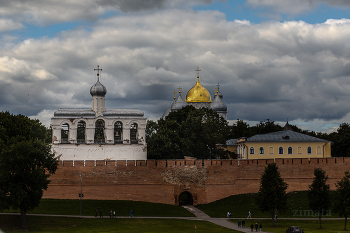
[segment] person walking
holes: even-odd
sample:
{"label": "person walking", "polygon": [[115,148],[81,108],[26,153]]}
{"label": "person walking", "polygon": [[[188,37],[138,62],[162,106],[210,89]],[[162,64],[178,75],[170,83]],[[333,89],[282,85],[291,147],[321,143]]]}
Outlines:
{"label": "person walking", "polygon": [[245,228],[245,220],[243,218],[242,223],[242,228]]}
{"label": "person walking", "polygon": [[249,210],[247,220],[248,218],[251,219],[251,212]]}
{"label": "person walking", "polygon": [[100,218],[103,218],[102,208],[100,211]]}
{"label": "person walking", "polygon": [[260,233],[262,230],[262,224],[260,222],[259,229],[260,227]]}
{"label": "person walking", "polygon": [[254,227],[253,222],[250,227],[251,227],[251,231],[253,231]]}
{"label": "person walking", "polygon": [[238,228],[241,228],[241,220],[238,220]]}
{"label": "person walking", "polygon": [[98,210],[96,208],[95,212],[95,216],[96,218],[98,214]]}
{"label": "person walking", "polygon": [[131,208],[130,212],[130,216],[128,217],[134,217],[133,214],[133,210]]}
{"label": "person walking", "polygon": [[258,224],[256,222],[255,227],[257,233],[258,230]]}
{"label": "person walking", "polygon": [[110,210],[110,218],[112,218],[112,214],[113,214],[112,210]]}
{"label": "person walking", "polygon": [[116,217],[115,210],[113,212],[113,218],[115,218]]}

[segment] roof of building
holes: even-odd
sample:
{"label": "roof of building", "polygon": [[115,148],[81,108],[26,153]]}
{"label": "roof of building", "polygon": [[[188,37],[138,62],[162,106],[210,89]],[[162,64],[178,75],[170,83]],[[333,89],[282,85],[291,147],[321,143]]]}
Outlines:
{"label": "roof of building", "polygon": [[226,145],[229,145],[227,146],[231,145],[235,145],[237,143],[238,139],[231,139],[226,141]]}
{"label": "roof of building", "polygon": [[[59,109],[54,112],[54,117],[77,118],[81,117],[90,118],[94,118],[96,114],[91,108],[63,108]],[[117,117],[132,116],[136,116],[140,117],[144,116],[144,112],[141,111],[137,109],[105,109],[107,110],[103,112],[103,116],[108,117]]]}
{"label": "roof of building", "polygon": [[327,142],[327,140],[321,139],[315,137],[300,133],[292,131],[293,130],[282,130],[284,131],[280,131],[266,134],[260,134],[247,138],[245,142],[304,142],[302,141],[309,142]]}

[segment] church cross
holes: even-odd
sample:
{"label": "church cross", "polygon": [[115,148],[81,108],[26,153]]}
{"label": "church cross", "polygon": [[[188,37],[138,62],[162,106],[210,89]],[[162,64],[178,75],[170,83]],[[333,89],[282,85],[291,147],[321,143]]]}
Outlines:
{"label": "church cross", "polygon": [[179,86],[180,87],[176,89],[180,89],[179,90],[180,96],[182,92],[181,91],[182,88]]}
{"label": "church cross", "polygon": [[174,89],[174,92],[172,92],[174,95],[174,101],[176,99],[175,95],[176,91]]}
{"label": "church cross", "polygon": [[197,77],[199,77],[199,72],[201,71],[198,66],[197,69],[194,71],[197,71]]}
{"label": "church cross", "polygon": [[219,91],[219,88],[220,84],[219,83],[215,86],[217,86],[217,90]]}
{"label": "church cross", "polygon": [[99,65],[97,65],[97,69],[94,69],[94,71],[97,70],[97,71],[98,81],[99,79],[99,75],[101,70],[102,72],[102,69],[99,69]]}
{"label": "church cross", "polygon": [[216,87],[214,93],[215,93],[215,97],[216,96],[218,92],[218,89]]}

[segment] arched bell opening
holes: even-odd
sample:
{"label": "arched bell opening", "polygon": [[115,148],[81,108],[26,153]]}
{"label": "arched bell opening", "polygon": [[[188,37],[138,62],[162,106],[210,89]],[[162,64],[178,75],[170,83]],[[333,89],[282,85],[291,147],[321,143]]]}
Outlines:
{"label": "arched bell opening", "polygon": [[193,197],[191,193],[189,192],[186,191],[182,192],[179,196],[179,204],[180,206],[193,205]]}

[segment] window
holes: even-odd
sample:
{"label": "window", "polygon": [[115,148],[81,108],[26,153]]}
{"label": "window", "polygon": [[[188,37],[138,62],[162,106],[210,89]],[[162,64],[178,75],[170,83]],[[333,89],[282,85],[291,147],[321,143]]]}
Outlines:
{"label": "window", "polygon": [[279,147],[279,154],[283,154],[283,147]]}
{"label": "window", "polygon": [[262,154],[264,154],[264,148],[262,147],[259,148],[259,153]]}
{"label": "window", "polygon": [[104,130],[105,126],[105,122],[102,120],[100,119],[95,122],[95,133],[94,140],[96,144],[104,144],[105,142]]}
{"label": "window", "polygon": [[62,124],[61,133],[61,143],[69,143],[68,139],[69,133],[69,126],[66,122],[65,124]]}
{"label": "window", "polygon": [[302,147],[299,146],[297,149],[298,154],[302,154]]}
{"label": "window", "polygon": [[136,144],[138,143],[137,136],[137,131],[138,125],[136,123],[132,123],[130,129],[130,138],[131,144]]}
{"label": "window", "polygon": [[123,127],[122,122],[118,121],[116,123],[115,121],[114,128],[114,143],[117,144],[121,144],[124,142],[122,141]]}
{"label": "window", "polygon": [[307,153],[310,154],[312,154],[312,149],[310,145],[307,149]]}
{"label": "window", "polygon": [[84,121],[80,121],[78,122],[77,133],[77,143],[85,143],[85,135],[86,123]]}
{"label": "window", "polygon": [[293,154],[293,150],[292,147],[288,147],[288,154]]}
{"label": "window", "polygon": [[316,149],[316,153],[319,154],[323,153],[321,151],[321,147],[319,145]]}
{"label": "window", "polygon": [[269,153],[270,155],[274,154],[274,148],[273,147],[269,147]]}
{"label": "window", "polygon": [[250,147],[250,154],[254,154],[254,147]]}

